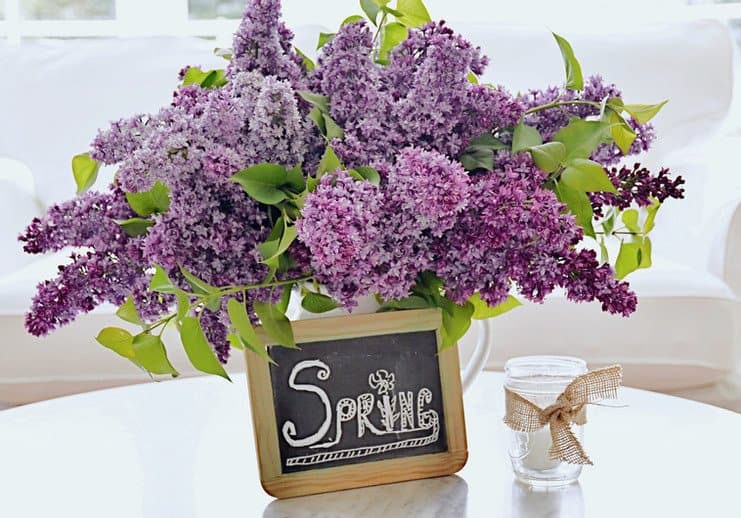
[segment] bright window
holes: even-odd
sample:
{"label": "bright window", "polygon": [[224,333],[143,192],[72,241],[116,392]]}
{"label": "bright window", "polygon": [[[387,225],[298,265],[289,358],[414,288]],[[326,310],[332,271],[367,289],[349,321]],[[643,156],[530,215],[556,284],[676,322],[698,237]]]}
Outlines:
{"label": "bright window", "polygon": [[115,0],[20,0],[20,17],[25,20],[76,20],[85,19],[90,20],[115,19]]}

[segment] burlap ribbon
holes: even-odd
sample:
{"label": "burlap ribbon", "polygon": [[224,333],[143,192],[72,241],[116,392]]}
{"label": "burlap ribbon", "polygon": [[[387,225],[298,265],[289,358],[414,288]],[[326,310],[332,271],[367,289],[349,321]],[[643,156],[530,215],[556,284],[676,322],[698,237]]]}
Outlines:
{"label": "burlap ribbon", "polygon": [[585,405],[607,399],[617,398],[617,390],[622,380],[622,368],[617,365],[588,372],[574,379],[558,397],[555,403],[543,409],[516,393],[505,387],[506,413],[504,420],[505,424],[515,431],[531,433],[549,425],[552,439],[552,445],[549,451],[550,458],[572,464],[592,464],[572,430],[571,423],[582,425],[586,423]]}

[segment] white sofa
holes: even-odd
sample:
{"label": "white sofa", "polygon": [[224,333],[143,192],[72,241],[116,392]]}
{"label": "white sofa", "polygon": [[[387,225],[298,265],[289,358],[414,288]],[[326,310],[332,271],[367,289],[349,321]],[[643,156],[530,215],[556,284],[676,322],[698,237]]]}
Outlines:
{"label": "white sofa", "polygon": [[[697,387],[715,386],[735,373],[741,341],[741,175],[736,157],[741,139],[720,135],[731,102],[733,50],[727,28],[719,22],[699,21],[634,28],[619,28],[607,33],[567,33],[586,74],[599,72],[622,87],[629,102],[656,102],[668,97],[672,100],[655,122],[660,145],[644,159],[645,163],[670,165],[687,179],[687,199],[663,207],[654,242],[655,268],[632,275],[631,280],[640,297],[639,311],[630,319],[606,316],[595,305],[574,305],[555,295],[543,306],[527,305],[492,322],[495,334],[489,368],[500,368],[507,357],[524,354],[553,353],[582,356],[594,365],[619,362],[625,366],[626,384],[665,391],[695,391],[694,396],[727,405],[740,393],[697,392]],[[0,336],[0,402],[21,403],[94,388],[146,381],[147,377],[127,362],[94,343],[96,330],[115,321],[112,308],[103,308],[41,341],[23,331],[23,316],[38,281],[53,276],[59,257],[27,258],[12,250],[14,237],[33,215],[41,214],[44,206],[74,195],[68,159],[86,148],[97,130],[112,119],[154,109],[167,102],[181,65],[221,66],[222,62],[211,54],[212,43],[194,38],[25,42],[17,47],[0,42],[0,68],[8,80],[0,82],[0,155],[16,160],[0,162]],[[484,80],[504,84],[515,90],[561,83],[563,72],[559,53],[547,29],[506,26],[457,26],[494,59]],[[316,28],[297,31],[300,48],[312,49]],[[190,374],[183,354],[173,346],[174,363]],[[241,358],[237,354],[231,369],[242,369]],[[468,336],[462,348],[464,356],[473,337]]]}

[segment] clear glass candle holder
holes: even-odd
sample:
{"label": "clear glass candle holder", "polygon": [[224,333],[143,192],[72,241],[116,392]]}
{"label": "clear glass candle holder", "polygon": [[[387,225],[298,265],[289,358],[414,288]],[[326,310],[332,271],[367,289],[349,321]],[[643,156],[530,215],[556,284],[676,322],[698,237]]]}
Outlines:
{"label": "clear glass candle holder", "polygon": [[[543,409],[554,403],[570,382],[578,376],[587,372],[586,362],[578,358],[553,356],[529,356],[510,359],[505,365],[505,387]],[[559,486],[569,484],[577,480],[582,470],[582,466],[551,459],[549,453],[552,443],[550,429],[547,425],[538,431],[530,433],[517,432],[508,428],[509,436],[509,455],[516,478],[524,483],[536,486]],[[583,444],[583,426],[572,424],[572,429],[578,440]]]}

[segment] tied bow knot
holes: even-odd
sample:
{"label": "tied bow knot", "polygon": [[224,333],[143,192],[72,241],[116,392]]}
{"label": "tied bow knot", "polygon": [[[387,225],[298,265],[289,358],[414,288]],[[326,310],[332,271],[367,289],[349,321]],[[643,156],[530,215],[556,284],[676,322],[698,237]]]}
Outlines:
{"label": "tied bow knot", "polygon": [[617,397],[617,391],[622,379],[622,368],[618,365],[592,371],[575,378],[557,398],[556,402],[543,409],[511,390],[505,387],[506,414],[504,418],[505,424],[515,431],[532,433],[548,425],[553,443],[548,453],[551,459],[573,464],[592,464],[571,428],[571,424],[582,425],[586,424],[586,405],[593,404],[605,399],[613,399]]}

